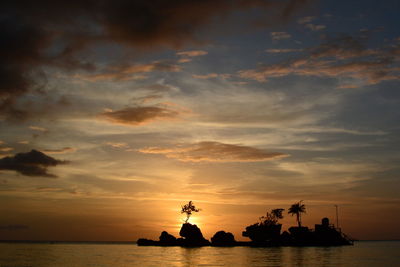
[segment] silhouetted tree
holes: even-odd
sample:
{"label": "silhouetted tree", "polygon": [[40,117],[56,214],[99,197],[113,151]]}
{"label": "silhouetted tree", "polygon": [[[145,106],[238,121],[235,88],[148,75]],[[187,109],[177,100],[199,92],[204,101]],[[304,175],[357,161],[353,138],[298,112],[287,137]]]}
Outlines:
{"label": "silhouetted tree", "polygon": [[283,218],[282,211],[283,213],[284,209],[278,208],[279,209],[275,209],[271,210],[271,213],[267,212],[266,216],[263,216],[259,218],[261,222],[259,223],[262,225],[276,225],[278,221],[278,220]]}
{"label": "silhouetted tree", "polygon": [[199,212],[200,210],[201,209],[197,209],[194,205],[192,201],[189,201],[189,203],[184,205],[185,206],[182,206],[181,214],[186,213],[187,219],[186,217],[185,223],[187,223],[189,219],[193,212]]}
{"label": "silhouetted tree", "polygon": [[277,208],[279,209],[275,209],[271,210],[271,214],[277,219],[283,219],[282,211],[283,213],[284,209],[280,208]]}
{"label": "silhouetted tree", "polygon": [[260,222],[252,225],[247,226],[245,231],[241,232],[244,237],[249,237],[252,241],[257,242],[264,242],[274,240],[278,240],[279,238],[282,225],[278,223],[278,220],[283,218],[283,213],[284,209],[278,208],[279,209],[274,209],[269,212],[268,211],[266,215],[259,218]]}
{"label": "silhouetted tree", "polygon": [[302,200],[292,205],[291,206],[288,210],[288,213],[294,215],[295,213],[297,221],[298,222],[298,226],[301,227],[301,213],[305,213],[305,206],[306,205],[302,204]]}

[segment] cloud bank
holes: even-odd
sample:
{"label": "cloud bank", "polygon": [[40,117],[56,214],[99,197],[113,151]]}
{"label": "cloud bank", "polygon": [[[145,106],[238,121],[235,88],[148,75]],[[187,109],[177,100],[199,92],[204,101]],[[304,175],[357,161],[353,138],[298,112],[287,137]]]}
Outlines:
{"label": "cloud bank", "polygon": [[[179,49],[188,44],[199,44],[205,42],[198,33],[209,25],[237,11],[245,12],[256,8],[272,14],[268,17],[268,23],[281,23],[305,5],[307,1],[291,0],[286,1],[232,0],[203,0],[188,1],[172,0],[168,1],[160,0],[151,1],[137,0],[128,1],[124,0],[85,0],[72,3],[66,0],[54,1],[11,1],[5,0],[0,2],[0,55],[2,62],[0,69],[0,115],[6,118],[23,119],[29,116],[29,111],[17,105],[18,98],[28,93],[38,93],[46,84],[46,80],[44,68],[49,67],[58,69],[62,71],[75,71],[79,70],[94,71],[98,68],[97,63],[86,53],[95,46],[101,44],[110,44],[122,46],[128,48],[137,48],[143,51],[163,47]],[[127,75],[119,76],[114,73],[106,75],[99,74],[88,78],[93,80],[106,79],[127,79]],[[128,68],[124,74],[131,74],[138,71],[134,65],[133,70]],[[147,67],[147,71],[155,67],[151,66],[139,66]],[[185,55],[194,56],[193,52]]]}
{"label": "cloud bank", "polygon": [[193,144],[180,146],[173,148],[165,148],[151,147],[138,150],[139,152],[149,154],[160,154],[164,155],[168,158],[176,159],[185,162],[249,162],[266,161],[286,157],[290,155],[278,152],[270,152],[258,149],[253,147],[209,141],[206,141]]}

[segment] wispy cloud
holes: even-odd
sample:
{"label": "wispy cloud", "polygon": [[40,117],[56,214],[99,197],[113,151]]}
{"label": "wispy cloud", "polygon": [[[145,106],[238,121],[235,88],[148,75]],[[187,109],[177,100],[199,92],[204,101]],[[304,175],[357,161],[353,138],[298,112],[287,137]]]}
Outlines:
{"label": "wispy cloud", "polygon": [[289,33],[285,32],[272,32],[270,33],[272,40],[278,41],[276,40],[279,40],[287,39],[291,38],[291,35]]}
{"label": "wispy cloud", "polygon": [[15,149],[11,147],[0,147],[0,152],[9,152]]}
{"label": "wispy cloud", "polygon": [[44,153],[49,154],[59,154],[72,153],[76,151],[77,150],[76,148],[68,147],[63,147],[65,148],[57,149],[46,149],[40,150]]}
{"label": "wispy cloud", "polygon": [[233,75],[229,74],[225,74],[227,73],[222,74],[214,73],[209,73],[207,74],[201,75],[197,74],[193,74],[192,77],[198,79],[204,79],[219,78],[217,77],[224,79],[230,78]]}
{"label": "wispy cloud", "polygon": [[114,148],[121,148],[125,149],[130,147],[129,146],[127,143],[117,142],[106,142],[106,145],[110,146]]}
{"label": "wispy cloud", "polygon": [[268,53],[284,53],[299,52],[303,51],[303,49],[266,49],[265,51]]}
{"label": "wispy cloud", "polygon": [[111,80],[117,80],[121,81],[128,80],[139,80],[147,77],[143,73],[148,73],[156,71],[167,72],[177,72],[181,71],[181,67],[173,63],[162,61],[154,61],[154,62],[146,64],[127,65],[117,66],[113,66],[106,69],[99,73],[91,74],[76,74],[73,78],[80,79],[94,82],[98,81]]}
{"label": "wispy cloud", "polygon": [[298,23],[301,24],[305,24],[309,23],[315,19],[315,17],[311,16],[305,16],[307,17],[303,17],[297,20]]}
{"label": "wispy cloud", "polygon": [[140,149],[137,151],[148,154],[162,154],[169,158],[176,159],[185,162],[249,162],[266,161],[286,157],[289,155],[278,152],[270,152],[252,147],[233,144],[228,144],[211,141],[206,141],[187,145],[182,145],[172,148],[166,148],[152,147]]}
{"label": "wispy cloud", "polygon": [[304,25],[304,27],[309,29],[310,30],[315,31],[319,31],[325,29],[326,27],[325,25],[310,23],[316,18],[312,16],[306,16],[308,17],[304,17],[297,20],[298,24],[300,24]]}
{"label": "wispy cloud", "polygon": [[192,50],[188,51],[184,51],[178,52],[176,54],[181,57],[178,61],[178,63],[184,63],[191,62],[193,57],[203,56],[208,54],[208,52],[203,50]]}
{"label": "wispy cloud", "polygon": [[198,79],[204,79],[217,78],[218,76],[218,74],[216,73],[208,73],[210,74],[199,75],[193,74],[192,77]]}
{"label": "wispy cloud", "polygon": [[175,53],[179,56],[188,57],[194,57],[206,55],[208,54],[208,52],[203,50],[193,50],[189,51],[182,51]]}
{"label": "wispy cloud", "polygon": [[306,24],[305,23],[305,27],[311,30],[312,31],[320,31],[326,29],[326,25],[319,24],[319,25],[314,24],[310,23]]}
{"label": "wispy cloud", "polygon": [[321,45],[308,49],[308,55],[284,61],[279,63],[261,66],[257,69],[242,70],[238,72],[239,77],[265,82],[269,78],[286,76],[292,74],[303,76],[312,76],[346,78],[353,79],[357,81],[361,81],[365,84],[375,84],[387,80],[399,80],[399,69],[395,64],[393,55],[395,54],[394,49],[388,49],[374,50],[365,48],[359,39],[348,36],[338,38],[331,39]]}
{"label": "wispy cloud", "polygon": [[36,131],[45,132],[49,131],[47,130],[49,129],[43,128],[45,127],[33,126],[29,126],[29,129]]}

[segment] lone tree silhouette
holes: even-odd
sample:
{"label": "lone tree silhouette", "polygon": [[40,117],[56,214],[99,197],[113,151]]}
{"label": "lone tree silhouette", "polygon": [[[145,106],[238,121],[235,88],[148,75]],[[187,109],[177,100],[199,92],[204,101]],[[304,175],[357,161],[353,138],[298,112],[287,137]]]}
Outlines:
{"label": "lone tree silhouette", "polygon": [[186,217],[185,223],[188,223],[188,221],[193,212],[199,212],[200,210],[201,209],[197,209],[194,205],[192,201],[189,201],[189,203],[184,205],[185,206],[182,206],[181,214],[186,213],[187,219]]}
{"label": "lone tree silhouette", "polygon": [[302,204],[302,200],[297,203],[294,204],[288,209],[288,213],[294,215],[295,213],[297,221],[299,227],[301,227],[301,213],[305,213],[305,206],[306,205]]}

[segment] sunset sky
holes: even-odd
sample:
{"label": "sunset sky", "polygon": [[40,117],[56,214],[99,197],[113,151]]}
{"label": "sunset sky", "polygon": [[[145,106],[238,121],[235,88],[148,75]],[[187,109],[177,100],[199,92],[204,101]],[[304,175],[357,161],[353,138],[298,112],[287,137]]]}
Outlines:
{"label": "sunset sky", "polygon": [[286,213],[290,205],[303,199],[307,210],[302,223],[312,228],[325,216],[336,222],[335,205],[339,207],[339,226],[351,236],[361,239],[400,239],[400,90],[400,2],[396,0],[375,1],[357,0],[346,1],[258,0],[150,0],[12,1],[3,0],[0,6],[0,240],[135,240],[140,237],[157,239],[163,229],[176,236],[185,217],[179,209],[191,199],[200,210],[189,221],[198,225],[208,240],[219,229],[232,232],[237,240],[246,240],[240,233],[272,208],[286,208],[283,230],[296,224],[295,218]]}

